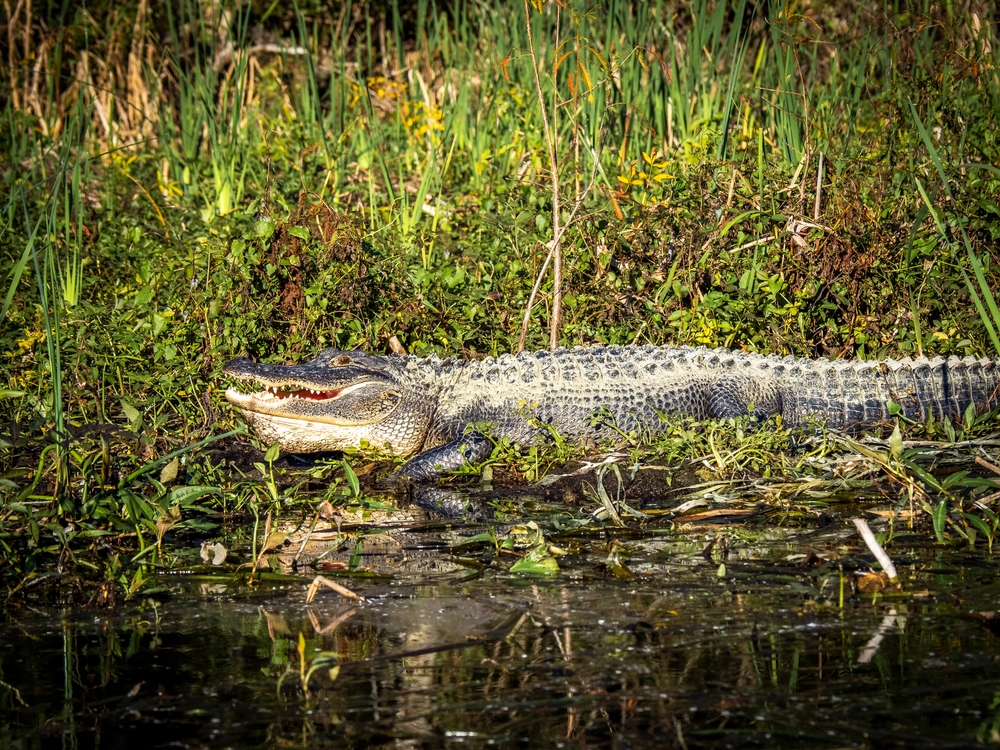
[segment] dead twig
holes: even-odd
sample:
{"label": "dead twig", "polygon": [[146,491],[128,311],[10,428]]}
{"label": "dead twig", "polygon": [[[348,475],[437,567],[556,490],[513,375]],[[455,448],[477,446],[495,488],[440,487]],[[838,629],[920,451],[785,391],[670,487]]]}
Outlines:
{"label": "dead twig", "polygon": [[975,463],[980,466],[996,474],[1000,475],[1000,467],[993,463],[981,457],[977,456],[975,459]]}
{"label": "dead twig", "polygon": [[397,336],[393,335],[389,341],[389,345],[392,352],[401,356],[406,356],[408,353],[405,347]]}
{"label": "dead twig", "polygon": [[582,193],[577,199],[573,208],[566,222],[561,226],[559,231],[551,242],[546,244],[549,251],[537,276],[528,300],[522,323],[522,328],[517,351],[523,351],[525,346],[530,317],[538,292],[549,263],[553,257],[557,246],[566,230],[572,224],[579,209],[596,182],[599,164],[596,155],[591,148],[594,159],[595,168],[592,170],[590,182]]}
{"label": "dead twig", "polygon": [[324,586],[349,599],[356,601],[360,600],[360,596],[349,589],[329,579],[322,576],[317,576],[313,581],[308,588],[305,603],[311,604],[319,590],[320,586]]}
{"label": "dead twig", "polygon": [[819,159],[817,175],[817,180],[816,193],[814,207],[814,221],[818,221],[820,217],[821,201],[823,180],[824,164],[824,153],[821,151],[819,155]]}
{"label": "dead twig", "polygon": [[873,554],[892,583],[898,583],[898,578],[896,569],[891,559],[878,542],[873,533],[864,519],[856,518],[853,521],[858,530],[869,549]]}

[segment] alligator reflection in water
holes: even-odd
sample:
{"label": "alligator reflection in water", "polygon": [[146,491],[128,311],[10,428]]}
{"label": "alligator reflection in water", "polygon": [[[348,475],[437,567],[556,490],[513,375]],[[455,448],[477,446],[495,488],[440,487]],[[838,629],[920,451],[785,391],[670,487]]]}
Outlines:
{"label": "alligator reflection in water", "polygon": [[[462,566],[428,567],[419,552],[432,547],[441,561],[442,529],[414,526],[410,517],[408,527],[381,543],[393,575],[344,581],[366,598],[358,604],[325,594],[307,608],[300,583],[250,588],[191,577],[166,578],[171,595],[120,616],[95,616],[94,611],[14,612],[0,627],[0,748],[32,747],[60,742],[76,747],[146,744],[217,747],[254,745],[441,746],[454,742],[477,745],[602,745],[614,741],[640,746],[721,747],[954,746],[996,739],[1000,641],[963,612],[961,600],[998,601],[995,564],[983,555],[897,545],[894,551],[910,595],[887,601],[855,595],[839,606],[840,573],[837,566],[807,567],[788,556],[812,549],[845,549],[846,529],[778,531],[735,545],[725,563],[702,555],[705,535],[634,535],[629,541],[631,577],[614,577],[601,569],[614,535],[599,529],[580,539],[579,552],[562,559],[558,578],[527,580],[491,571],[474,577]],[[307,668],[323,651],[340,653],[341,670],[332,682],[326,669],[316,670],[305,696],[299,684],[299,635]]]}

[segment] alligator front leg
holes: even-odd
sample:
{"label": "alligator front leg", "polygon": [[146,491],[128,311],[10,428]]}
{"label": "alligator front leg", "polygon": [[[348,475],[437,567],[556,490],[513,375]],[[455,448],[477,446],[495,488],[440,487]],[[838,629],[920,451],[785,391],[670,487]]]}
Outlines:
{"label": "alligator front leg", "polygon": [[491,454],[493,446],[490,440],[480,433],[472,432],[443,445],[423,452],[407,462],[395,473],[399,476],[411,478],[416,481],[426,481],[436,478],[445,472],[457,470],[465,465],[482,461]]}

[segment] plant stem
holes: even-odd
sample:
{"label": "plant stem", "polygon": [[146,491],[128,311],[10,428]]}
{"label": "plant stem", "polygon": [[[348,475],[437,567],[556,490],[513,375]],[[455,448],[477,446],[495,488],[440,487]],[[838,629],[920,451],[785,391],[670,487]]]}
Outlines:
{"label": "plant stem", "polygon": [[594,166],[589,183],[582,193],[577,197],[575,205],[566,222],[561,228],[561,234],[555,237],[552,243],[548,243],[549,251],[536,278],[528,300],[523,318],[521,331],[517,351],[523,351],[525,346],[531,311],[534,305],[535,300],[549,263],[553,256],[556,243],[561,241],[561,235],[573,221],[579,209],[594,186],[600,166],[599,159],[591,147],[589,148],[594,160]]}
{"label": "plant stem", "polygon": [[823,180],[824,162],[824,152],[820,150],[818,167],[814,209],[814,221],[818,221],[820,217]]}
{"label": "plant stem", "polygon": [[552,225],[554,238],[551,253],[553,261],[553,303],[550,324],[550,350],[558,348],[559,330],[561,325],[562,283],[562,264],[559,189],[555,135],[550,128],[541,82],[531,27],[531,18],[528,0],[523,0],[526,17],[526,27],[537,93],[549,157],[551,173],[552,197]]}

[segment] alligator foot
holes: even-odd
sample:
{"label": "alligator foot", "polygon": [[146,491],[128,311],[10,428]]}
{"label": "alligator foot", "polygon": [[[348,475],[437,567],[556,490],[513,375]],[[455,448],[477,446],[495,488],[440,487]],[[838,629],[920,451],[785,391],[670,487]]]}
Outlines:
{"label": "alligator foot", "polygon": [[426,481],[439,477],[444,473],[457,470],[467,465],[477,463],[489,457],[494,445],[483,433],[471,432],[448,443],[421,453],[404,464],[396,473],[418,481]]}

